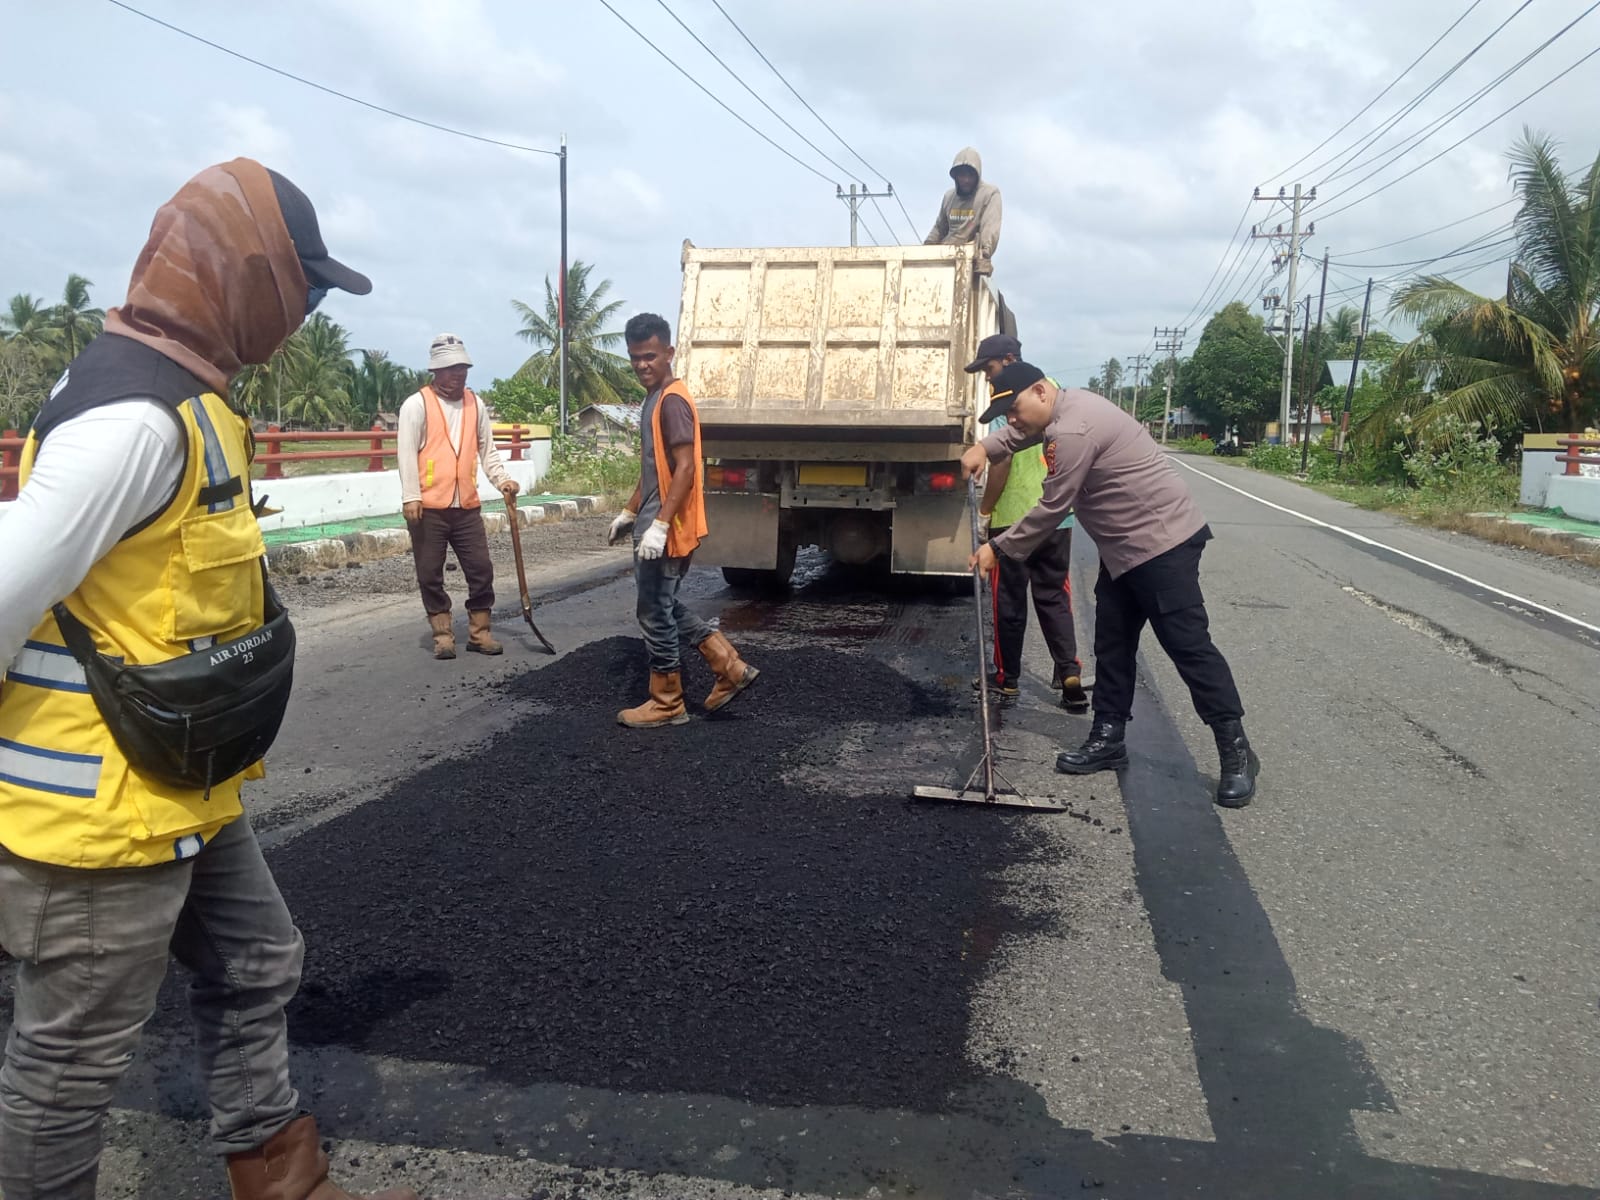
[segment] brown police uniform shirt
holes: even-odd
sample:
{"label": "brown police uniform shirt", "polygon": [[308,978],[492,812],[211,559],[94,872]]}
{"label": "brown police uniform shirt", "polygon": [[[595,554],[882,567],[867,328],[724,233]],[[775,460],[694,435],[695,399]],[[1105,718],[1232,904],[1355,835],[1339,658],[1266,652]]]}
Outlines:
{"label": "brown police uniform shirt", "polygon": [[[1052,417],[1041,439],[1047,467],[1041,503],[991,542],[996,552],[1023,561],[1075,509],[1079,526],[1093,539],[1108,573],[1115,578],[1188,540],[1205,526],[1206,521],[1173,464],[1139,422],[1105,398],[1083,389],[1059,389]],[[991,463],[1026,446],[1032,439],[1010,426],[981,441]]]}

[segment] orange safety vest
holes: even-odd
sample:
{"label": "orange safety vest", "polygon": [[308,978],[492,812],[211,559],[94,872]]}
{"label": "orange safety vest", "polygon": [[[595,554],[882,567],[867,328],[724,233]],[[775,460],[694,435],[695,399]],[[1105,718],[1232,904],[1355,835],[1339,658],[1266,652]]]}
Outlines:
{"label": "orange safety vest", "polygon": [[672,484],[671,457],[662,440],[662,405],[668,395],[679,395],[689,407],[694,425],[693,457],[694,477],[692,488],[672,520],[669,530],[666,552],[668,557],[686,557],[694,551],[708,532],[704,506],[701,433],[697,410],[685,384],[680,380],[674,380],[664,387],[652,413],[652,441],[656,463],[658,485],[663,504]]}
{"label": "orange safety vest", "polygon": [[480,508],[477,484],[478,418],[478,399],[470,388],[464,390],[459,452],[451,442],[446,418],[436,391],[430,386],[424,386],[421,391],[425,412],[425,434],[418,461],[422,500],[424,508],[443,509],[456,505],[458,496],[460,508],[471,509]]}

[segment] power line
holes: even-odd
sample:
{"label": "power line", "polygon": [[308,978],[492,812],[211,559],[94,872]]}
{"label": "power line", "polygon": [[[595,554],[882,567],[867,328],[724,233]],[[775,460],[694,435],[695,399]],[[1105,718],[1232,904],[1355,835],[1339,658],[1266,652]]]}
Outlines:
{"label": "power line", "polygon": [[[678,72],[709,98],[748,129],[792,161],[820,179],[837,186],[837,182],[798,157],[758,128],[714,94],[613,7],[609,0],[598,0],[602,5]],[[111,0],[115,3],[121,0]]]}
{"label": "power line", "polygon": [[1478,212],[1440,226],[1403,238],[1355,251],[1346,252],[1352,256],[1370,253],[1423,238],[1454,227],[1518,202],[1521,197],[1513,197]]}
{"label": "power line", "polygon": [[114,6],[191,40],[282,77],[346,101],[389,116],[438,131],[477,142],[529,153],[561,157],[563,152],[496,139],[447,126],[380,105],[332,88],[244,54],[156,17],[120,0],[107,0]]}
{"label": "power line", "polygon": [[1264,180],[1257,186],[1266,186],[1272,180],[1287,174],[1320,150],[1368,111],[1395,87],[1457,27],[1478,7],[1482,0],[1474,0],[1463,13],[1453,22],[1414,60],[1380,92],[1342,125],[1320,143],[1287,167]]}
{"label": "power line", "polygon": [[837,169],[846,179],[852,173],[823,151],[778,112],[761,96],[673,11],[665,0],[656,0],[660,7],[737,82],[770,113],[823,159]]}
{"label": "power line", "polygon": [[1306,174],[1317,175],[1330,166],[1336,165],[1341,168],[1353,158],[1362,154],[1418,107],[1485,47],[1517,17],[1531,5],[1532,0],[1523,0],[1522,4],[1484,38],[1408,103],[1404,105],[1370,133],[1358,139],[1348,147],[1308,170]]}
{"label": "power line", "polygon": [[1380,173],[1396,162],[1407,152],[1418,147],[1542,53],[1568,32],[1580,21],[1600,7],[1600,0],[1596,1],[1565,26],[1514,64],[1463,101],[1416,133],[1404,139],[1397,145],[1358,162],[1352,162],[1327,177],[1323,182],[1331,182],[1349,173],[1383,159],[1387,160],[1347,187],[1353,188]]}
{"label": "power line", "polygon": [[1381,193],[1435,162],[1540,94],[1600,52],[1599,45],[1567,68],[1450,146],[1408,171],[1368,193],[1323,215],[1324,220],[1346,211]]}
{"label": "power line", "polygon": [[1196,316],[1228,256],[1229,251],[1243,226],[1250,211],[1250,202],[1247,201],[1236,225],[1226,244],[1215,268],[1200,293],[1200,299],[1184,317],[1185,323]]}
{"label": "power line", "polygon": [[869,194],[872,205],[884,222],[885,226],[892,238],[894,235],[894,231],[892,223],[879,204],[876,194]]}
{"label": "power line", "polygon": [[1477,253],[1494,247],[1514,244],[1517,239],[1513,236],[1491,242],[1486,239],[1509,233],[1512,227],[1509,223],[1488,232],[1454,250],[1427,258],[1386,263],[1374,263],[1354,262],[1347,259],[1338,261],[1345,267],[1366,270],[1377,270],[1431,265],[1449,259]]}
{"label": "power line", "polygon": [[[871,173],[877,176],[893,192],[892,184],[884,174],[865,160],[805,99],[768,57],[759,48],[721,4],[720,0],[713,0],[713,4],[746,43],[813,117],[854,157]],[[915,239],[916,227],[897,192],[895,198]]]}

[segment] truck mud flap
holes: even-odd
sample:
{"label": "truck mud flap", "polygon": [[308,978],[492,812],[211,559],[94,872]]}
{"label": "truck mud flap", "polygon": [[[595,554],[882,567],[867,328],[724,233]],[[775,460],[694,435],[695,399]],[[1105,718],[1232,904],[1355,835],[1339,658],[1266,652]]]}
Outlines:
{"label": "truck mud flap", "polygon": [[704,495],[708,533],[694,554],[695,565],[757,569],[773,569],[777,566],[780,520],[780,506],[777,496],[713,492]]}
{"label": "truck mud flap", "polygon": [[964,493],[952,493],[905,496],[899,500],[893,516],[891,570],[897,573],[943,575],[965,575],[971,552],[971,532]]}

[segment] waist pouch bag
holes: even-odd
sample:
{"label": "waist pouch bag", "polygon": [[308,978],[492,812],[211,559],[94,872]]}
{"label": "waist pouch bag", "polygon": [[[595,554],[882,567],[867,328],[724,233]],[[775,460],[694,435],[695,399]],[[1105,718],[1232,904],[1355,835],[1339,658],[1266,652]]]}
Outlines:
{"label": "waist pouch bag", "polygon": [[233,777],[263,758],[277,736],[290,697],[296,641],[294,629],[269,583],[265,587],[266,623],[246,635],[157,664],[131,666],[97,652],[90,630],[61,603],[52,609],[70,652],[84,670],[90,692],[120,751],[134,770],[151,779],[178,788],[209,791],[213,785]]}

